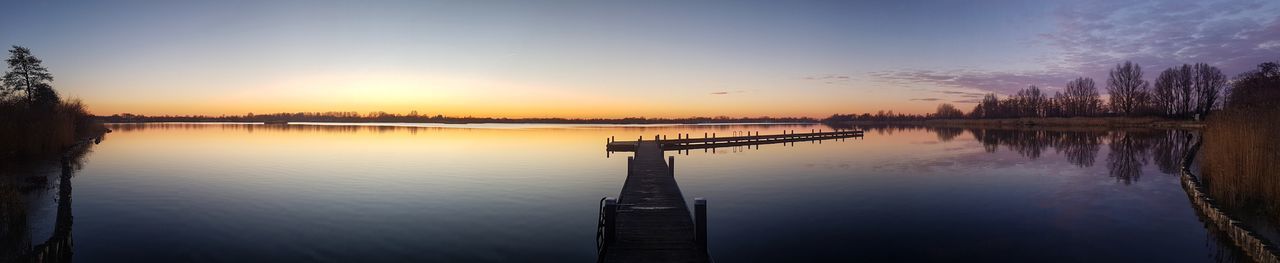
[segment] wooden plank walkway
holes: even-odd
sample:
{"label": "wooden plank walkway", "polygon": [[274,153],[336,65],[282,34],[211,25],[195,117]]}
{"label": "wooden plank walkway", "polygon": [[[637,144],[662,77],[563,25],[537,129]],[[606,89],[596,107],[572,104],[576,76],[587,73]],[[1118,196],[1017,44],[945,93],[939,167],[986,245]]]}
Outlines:
{"label": "wooden plank walkway", "polygon": [[617,238],[607,248],[601,258],[601,262],[709,262],[709,257],[703,248],[695,243],[695,226],[686,202],[664,157],[663,151],[655,141],[638,142],[635,147],[635,154],[628,177],[618,198],[617,223]]}
{"label": "wooden plank walkway", "polygon": [[[753,145],[780,143],[803,141],[835,139],[842,138],[859,137],[863,136],[863,131],[851,131],[815,132],[809,133],[794,133],[763,135],[757,135],[722,137],[715,137],[704,133],[704,138],[684,138],[688,135],[678,135],[683,138],[670,139],[655,138],[660,148],[664,150],[681,150]],[[646,141],[642,140],[639,141],[610,141],[606,146],[607,151],[619,152],[636,151],[638,143]]]}
{"label": "wooden plank walkway", "polygon": [[722,147],[861,137],[863,131],[848,131],[820,132],[815,129],[812,133],[798,134],[793,132],[781,134],[717,137],[710,133],[696,139],[682,133],[672,141],[656,136],[655,140],[615,141],[610,137],[606,148],[610,151],[630,151],[635,153],[628,162],[628,174],[619,197],[615,200],[606,198],[602,203],[598,236],[599,262],[710,262],[711,258],[706,248],[706,200],[695,200],[696,215],[692,215],[682,193],[675,180],[672,165],[665,160],[664,151]]}

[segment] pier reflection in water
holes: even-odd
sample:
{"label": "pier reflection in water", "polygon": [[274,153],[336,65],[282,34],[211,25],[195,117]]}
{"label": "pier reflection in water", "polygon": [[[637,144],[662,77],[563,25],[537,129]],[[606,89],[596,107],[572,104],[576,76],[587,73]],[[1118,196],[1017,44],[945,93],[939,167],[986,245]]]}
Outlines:
{"label": "pier reflection in water", "polygon": [[[636,126],[550,125],[435,125],[411,126],[206,124],[114,124],[110,141],[96,146],[84,169],[76,174],[75,259],[233,262],[246,257],[268,260],[457,261],[594,261],[597,199],[617,194],[625,176],[626,159],[598,154],[607,137],[749,132],[764,134],[834,128],[808,125],[722,125]],[[710,216],[709,246],[719,261],[797,261],[849,260],[890,261],[1004,260],[1021,261],[1231,261],[1240,257],[1201,223],[1178,184],[1177,163],[1186,148],[1186,131],[1078,129],[986,129],[904,126],[833,127],[866,131],[865,139],[843,143],[773,145],[682,155],[677,179],[682,190],[716,201]],[[30,222],[56,222],[56,203],[31,202],[26,208]],[[5,247],[28,247],[44,242],[55,227],[27,223],[31,237],[24,245],[6,241]],[[50,198],[58,187],[46,188]]]}

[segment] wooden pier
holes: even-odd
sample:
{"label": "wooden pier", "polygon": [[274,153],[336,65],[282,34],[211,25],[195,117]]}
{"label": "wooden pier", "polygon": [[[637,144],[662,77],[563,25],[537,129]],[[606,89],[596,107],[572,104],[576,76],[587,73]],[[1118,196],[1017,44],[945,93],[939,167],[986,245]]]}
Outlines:
{"label": "wooden pier", "polygon": [[602,216],[604,223],[613,229],[604,229],[607,233],[601,247],[600,262],[708,262],[709,258],[704,247],[698,246],[695,224],[684,198],[673,176],[673,166],[664,159],[663,152],[655,141],[637,143],[635,156],[628,159],[629,167],[628,175],[620,195],[616,200],[605,199],[605,210],[612,215]]}
{"label": "wooden pier", "polygon": [[677,139],[665,140],[659,136],[652,140],[642,140],[623,142],[609,138],[607,148],[611,151],[635,151],[634,157],[628,157],[627,177],[619,197],[608,197],[601,200],[597,237],[598,262],[711,262],[711,256],[707,249],[707,200],[695,197],[692,214],[674,178],[674,157],[664,157],[665,150],[680,150],[832,139],[863,136],[861,131],[814,132],[803,134],[788,133],[772,135],[761,135],[755,134],[744,136],[716,137],[712,134],[706,134],[705,138],[687,138],[682,133]]}
{"label": "wooden pier", "polygon": [[[767,144],[835,139],[858,137],[863,136],[863,131],[857,130],[823,132],[819,130],[814,130],[809,133],[797,133],[791,132],[780,134],[761,135],[757,132],[750,135],[740,136],[718,137],[713,133],[704,133],[701,138],[691,138],[695,135],[680,134],[674,139],[656,137],[650,142],[655,142],[663,150],[681,150],[698,149]],[[639,143],[644,142],[645,138],[641,137],[636,141],[614,141],[610,137],[606,146],[607,151],[620,152],[637,151]]]}

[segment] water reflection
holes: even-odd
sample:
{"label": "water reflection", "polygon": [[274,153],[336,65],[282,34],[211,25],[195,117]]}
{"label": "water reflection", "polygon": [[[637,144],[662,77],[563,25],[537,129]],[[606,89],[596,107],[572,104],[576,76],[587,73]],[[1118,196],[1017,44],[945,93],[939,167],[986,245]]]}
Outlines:
{"label": "water reflection", "polygon": [[[784,130],[807,131],[827,128],[801,125],[747,126],[532,126],[528,125],[425,127],[341,125],[183,124],[114,125],[113,142],[99,146],[92,165],[78,181],[77,257],[104,260],[196,261],[233,262],[245,257],[301,262],[320,257],[337,261],[450,261],[454,262],[583,261],[594,258],[594,202],[582,202],[618,192],[625,158],[607,158],[598,152],[607,137],[629,138],[711,132],[724,136],[742,130],[778,133]],[[713,208],[711,244],[728,261],[780,261],[801,256],[800,262],[866,259],[885,261],[941,261],[945,255],[964,254],[975,260],[1059,258],[1063,261],[1118,261],[1153,256],[1158,261],[1195,261],[1205,254],[1230,262],[1236,258],[1227,252],[1209,252],[1223,245],[1210,231],[1208,237],[1185,205],[1175,177],[1158,175],[1176,170],[1178,151],[1185,151],[1186,131],[1142,130],[929,127],[899,125],[855,127],[866,131],[868,139],[852,143],[766,145],[758,150],[682,155],[681,187],[725,204]],[[24,244],[5,243],[4,256],[46,242],[52,230],[30,232]],[[50,179],[43,199],[53,200],[59,180]],[[870,168],[898,164],[911,168],[900,170]],[[994,245],[972,246],[975,239],[992,240]],[[815,224],[837,217],[847,222]],[[29,222],[27,229],[52,228]]]}
{"label": "water reflection", "polygon": [[1030,160],[1036,160],[1050,150],[1066,157],[1068,162],[1079,167],[1093,167],[1104,144],[1107,149],[1105,162],[1109,171],[1108,175],[1120,183],[1129,184],[1137,182],[1143,175],[1143,166],[1153,161],[1162,174],[1177,174],[1179,170],[1179,162],[1185,154],[1191,142],[1191,132],[1183,130],[1141,129],[1072,128],[1060,129],[1028,128],[991,128],[920,126],[905,125],[857,125],[838,128],[861,129],[878,134],[891,135],[896,131],[921,130],[935,133],[939,141],[950,142],[967,132],[989,153],[994,153],[1002,149],[1014,152]]}
{"label": "water reflection", "polygon": [[[0,168],[0,200],[3,204],[0,209],[0,247],[0,262],[70,262],[72,253],[72,189],[71,180],[77,171],[84,167],[84,157],[89,153],[92,144],[86,142],[70,149],[60,160],[48,160]],[[53,189],[57,189],[54,201],[56,209],[51,228],[33,223],[41,221],[38,213],[29,213],[43,209],[44,202]],[[100,143],[102,138],[96,138],[92,143]]]}

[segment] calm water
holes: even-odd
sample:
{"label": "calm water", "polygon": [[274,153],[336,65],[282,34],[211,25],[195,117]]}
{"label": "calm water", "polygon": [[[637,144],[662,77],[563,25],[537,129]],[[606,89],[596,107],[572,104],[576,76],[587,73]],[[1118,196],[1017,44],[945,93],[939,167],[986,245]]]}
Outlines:
{"label": "calm water", "polygon": [[[714,132],[723,137],[735,131],[758,131],[764,134],[832,128],[824,126],[776,125],[591,126],[587,125],[425,125],[417,127],[221,124],[111,125],[115,132],[93,148],[74,177],[74,261],[218,262],[277,261],[594,262],[598,199],[617,195],[625,178],[626,153],[605,153],[605,137],[632,140],[641,135]],[[939,261],[1206,262],[1230,260],[1232,252],[1201,224],[1170,165],[1182,154],[1165,146],[1179,131],[1084,131],[1070,132],[950,129],[877,128],[868,130],[864,139],[717,149],[678,155],[676,177],[686,197],[709,199],[710,253],[719,262],[890,261]],[[47,239],[55,212],[56,186],[32,199],[30,240]]]}

